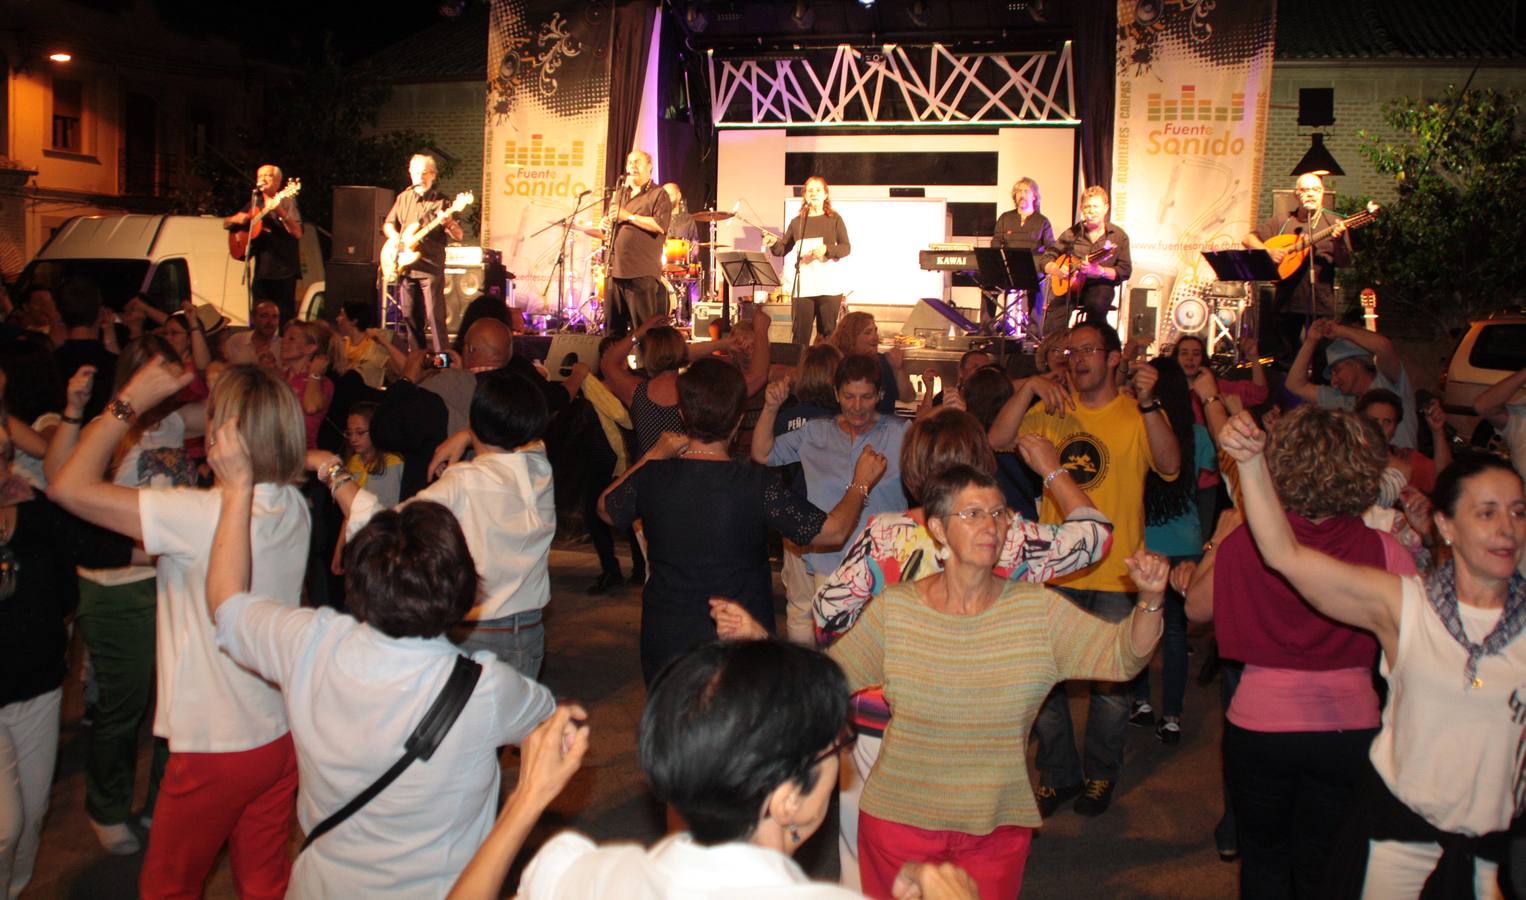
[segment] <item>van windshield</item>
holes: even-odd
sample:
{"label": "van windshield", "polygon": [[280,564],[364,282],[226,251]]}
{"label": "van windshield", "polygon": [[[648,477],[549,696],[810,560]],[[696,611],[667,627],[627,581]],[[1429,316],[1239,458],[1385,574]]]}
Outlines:
{"label": "van windshield", "polygon": [[1469,364],[1477,368],[1495,369],[1512,372],[1526,367],[1526,325],[1498,323],[1485,325],[1480,331],[1469,358]]}
{"label": "van windshield", "polygon": [[101,291],[105,305],[119,311],[131,296],[143,289],[149,266],[148,260],[124,259],[41,259],[31,262],[23,272],[18,284],[22,290],[33,284],[45,284],[57,298],[63,283],[76,278],[93,280]]}

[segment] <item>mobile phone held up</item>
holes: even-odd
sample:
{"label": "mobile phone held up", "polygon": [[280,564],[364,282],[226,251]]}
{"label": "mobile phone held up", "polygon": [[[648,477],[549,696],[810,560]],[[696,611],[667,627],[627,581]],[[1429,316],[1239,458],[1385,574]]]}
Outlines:
{"label": "mobile phone held up", "polygon": [[425,367],[433,369],[442,369],[451,367],[451,359],[449,354],[444,352],[431,354],[425,359]]}

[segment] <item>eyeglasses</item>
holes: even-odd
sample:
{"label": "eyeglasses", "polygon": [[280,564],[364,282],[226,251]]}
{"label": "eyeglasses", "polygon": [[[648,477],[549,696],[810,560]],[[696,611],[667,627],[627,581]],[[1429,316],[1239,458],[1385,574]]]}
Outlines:
{"label": "eyeglasses", "polygon": [[1012,515],[1011,510],[1005,507],[989,510],[974,507],[952,513],[951,516],[971,525],[978,524],[985,517],[989,517],[998,526],[1007,524],[1010,520]]}
{"label": "eyeglasses", "polygon": [[1063,352],[1066,357],[1074,356],[1088,356],[1099,352],[1104,353],[1108,350],[1104,347],[1094,346],[1089,346],[1066,348]]}
{"label": "eyeglasses", "polygon": [[842,751],[851,747],[856,743],[857,734],[851,727],[845,729],[835,742],[826,750],[814,757],[812,763],[812,768],[837,755]]}

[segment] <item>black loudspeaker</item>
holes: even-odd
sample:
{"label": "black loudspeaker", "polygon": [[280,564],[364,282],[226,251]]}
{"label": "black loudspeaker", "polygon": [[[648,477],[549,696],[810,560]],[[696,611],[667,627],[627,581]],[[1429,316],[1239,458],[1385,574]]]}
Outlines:
{"label": "black loudspeaker", "polygon": [[511,278],[502,264],[500,251],[478,247],[448,246],[446,250],[444,291],[447,330],[453,334],[458,331],[462,316],[469,305],[480,296],[493,295],[501,298],[505,305],[512,305],[513,297],[509,282]]}
{"label": "black loudspeaker", "polygon": [[1304,127],[1320,127],[1333,124],[1335,120],[1333,109],[1333,88],[1299,88],[1298,116],[1297,125]]}
{"label": "black loudspeaker", "polygon": [[396,193],[388,189],[370,186],[336,186],[333,190],[333,240],[331,259],[342,262],[376,264],[380,259],[380,250],[385,240],[381,230],[383,222],[391,208]]}
{"label": "black loudspeaker", "polygon": [[325,270],[324,306],[321,310],[315,311],[315,315],[331,319],[345,303],[355,301],[375,303],[378,295],[377,285],[379,273],[376,263],[351,263],[334,261],[327,264]]}

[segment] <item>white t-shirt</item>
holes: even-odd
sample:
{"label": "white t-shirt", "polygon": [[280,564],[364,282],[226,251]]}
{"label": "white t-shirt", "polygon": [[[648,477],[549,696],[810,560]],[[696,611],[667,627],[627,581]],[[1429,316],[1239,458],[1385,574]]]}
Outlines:
{"label": "white t-shirt", "polygon": [[[165,490],[144,489],[138,495],[144,549],[157,557],[157,651],[158,683],[154,733],[167,739],[173,752],[233,752],[257,748],[287,733],[288,727],[279,688],[239,665],[218,648],[205,597],[207,565],[220,510],[221,492],[182,488]],[[251,579],[253,590],[292,607],[299,605],[309,546],[310,523],[308,509],[299,489],[292,485],[258,484],[254,492]]]}
{"label": "white t-shirt", "polygon": [[[144,450],[180,449],[184,447],[185,429],[184,421],[178,412],[171,412],[151,429],[142,433],[137,443],[126,451],[117,466],[113,481],[116,485],[134,488],[170,488],[176,486],[167,478],[144,475],[139,469]],[[156,574],[153,566],[134,565],[109,569],[89,569],[81,566],[76,571],[81,578],[104,586],[119,586],[153,578]]]}
{"label": "white t-shirt", "polygon": [[[1370,758],[1391,792],[1411,809],[1442,831],[1477,835],[1504,830],[1526,806],[1526,773],[1520,753],[1526,745],[1526,716],[1520,704],[1526,693],[1526,636],[1518,636],[1500,654],[1482,657],[1477,671],[1478,687],[1467,688],[1464,678],[1466,651],[1449,633],[1427,599],[1419,577],[1404,576],[1396,664],[1382,657],[1380,673],[1388,680],[1389,694],[1380,732],[1371,746]],[[1499,619],[1499,611],[1460,606],[1459,612],[1469,639],[1480,643]]]}
{"label": "white t-shirt", "polygon": [[[479,602],[467,617],[472,620],[491,620],[543,608],[549,600],[549,550],[556,526],[552,471],[543,445],[538,442],[518,451],[488,454],[448,467],[440,478],[410,499],[438,502],[451,510],[460,524],[480,577]],[[350,510],[348,541],[382,508],[375,497],[363,489],[356,494]]]}
{"label": "white t-shirt", "polygon": [[[291,609],[251,594],[239,594],[222,604],[217,613],[217,639],[228,654],[282,686],[300,769],[297,815],[307,832],[359,794],[401,757],[405,742],[446,683],[459,651],[445,638],[394,638],[331,609]],[[500,745],[519,742],[555,709],[552,694],[484,651],[472,656],[485,667],[466,706],[429,761],[417,760],[366,806],[318,840],[296,860],[287,897],[444,897],[491,829],[498,801]]]}
{"label": "white t-shirt", "polygon": [[838,885],[810,882],[796,863],[783,853],[745,843],[731,843],[708,847],[694,843],[687,833],[672,835],[649,849],[631,843],[599,847],[580,834],[565,831],[548,841],[526,867],[517,894],[523,900],[585,900],[608,897],[623,900],[758,900],[783,897],[816,900],[842,900],[863,897]]}

